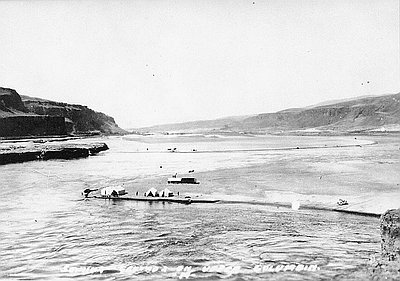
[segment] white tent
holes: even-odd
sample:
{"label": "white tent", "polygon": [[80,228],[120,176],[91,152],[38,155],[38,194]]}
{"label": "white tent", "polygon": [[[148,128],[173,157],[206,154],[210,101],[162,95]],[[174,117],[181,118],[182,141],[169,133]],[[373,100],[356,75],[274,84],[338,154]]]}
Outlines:
{"label": "white tent", "polygon": [[144,195],[147,197],[158,197],[159,195],[158,191],[156,190],[158,189],[153,188],[149,189],[148,191],[146,191]]}
{"label": "white tent", "polygon": [[121,186],[107,186],[109,187],[102,188],[101,191],[100,190],[102,196],[114,196],[125,195],[127,193],[123,187]]}
{"label": "white tent", "polygon": [[160,196],[163,197],[173,197],[174,195],[172,191],[167,188],[166,188],[160,192]]}

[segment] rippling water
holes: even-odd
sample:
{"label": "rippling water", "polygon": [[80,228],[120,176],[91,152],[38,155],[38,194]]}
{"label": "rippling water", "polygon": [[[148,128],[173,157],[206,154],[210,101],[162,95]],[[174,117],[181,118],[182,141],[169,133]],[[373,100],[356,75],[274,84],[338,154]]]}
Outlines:
{"label": "rippling water", "polygon": [[[41,161],[0,166],[2,198],[0,205],[0,279],[9,278],[32,280],[71,278],[78,280],[98,279],[107,280],[163,280],[167,278],[178,279],[185,276],[180,272],[190,269],[189,278],[220,279],[236,280],[241,277],[246,280],[350,279],[362,279],[367,276],[368,258],[379,251],[379,232],[377,219],[328,212],[296,211],[276,207],[225,204],[189,205],[124,201],[92,200],[81,200],[80,193],[84,188],[112,183],[122,183],[159,175],[159,163],[163,160],[166,174],[179,169],[183,161],[192,161],[196,168],[204,171],[227,167],[238,167],[259,162],[263,155],[237,152],[198,154],[158,154],[170,146],[170,142],[145,143],[120,139],[111,139],[107,142],[112,149],[100,155],[81,160],[65,161]],[[249,139],[249,142],[225,141],[223,145],[207,141],[181,144],[183,148],[189,150],[195,145],[197,149],[221,150],[265,148],[265,140],[259,143]],[[268,266],[283,266],[288,264],[299,265],[317,265],[317,271],[304,271],[268,272]],[[278,146],[273,139],[268,147]]]}

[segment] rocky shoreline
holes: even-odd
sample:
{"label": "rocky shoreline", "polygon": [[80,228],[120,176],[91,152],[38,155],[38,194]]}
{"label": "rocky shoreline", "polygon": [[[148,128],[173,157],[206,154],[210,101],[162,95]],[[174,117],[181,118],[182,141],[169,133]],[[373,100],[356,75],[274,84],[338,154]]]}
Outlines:
{"label": "rocky shoreline", "polygon": [[106,143],[89,143],[85,144],[79,143],[71,143],[67,141],[57,142],[55,141],[50,144],[46,141],[40,139],[27,142],[6,142],[0,143],[0,165],[15,163],[20,163],[30,161],[57,159],[64,159],[66,160],[71,159],[86,158],[90,156],[109,149]]}

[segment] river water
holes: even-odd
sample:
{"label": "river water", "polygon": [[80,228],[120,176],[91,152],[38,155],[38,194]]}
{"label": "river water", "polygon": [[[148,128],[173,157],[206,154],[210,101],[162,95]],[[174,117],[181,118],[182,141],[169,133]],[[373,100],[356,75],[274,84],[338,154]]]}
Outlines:
{"label": "river water", "polygon": [[[344,138],[298,138],[295,143],[292,138],[263,137],[259,138],[215,138],[146,138],[134,137],[99,139],[109,144],[110,150],[86,159],[39,161],[0,166],[0,183],[2,194],[0,206],[0,279],[37,280],[72,279],[77,280],[150,280],[183,279],[269,280],[362,279],[368,278],[369,258],[379,252],[379,219],[345,214],[299,210],[240,204],[194,204],[188,205],[126,201],[82,200],[80,193],[85,188],[127,183],[133,185],[150,178],[164,177],[187,167],[188,163],[197,171],[211,171],[221,169],[242,167],[263,162],[269,150],[300,146],[337,145],[353,145],[355,140]],[[182,153],[167,153],[168,149],[176,148]]]}

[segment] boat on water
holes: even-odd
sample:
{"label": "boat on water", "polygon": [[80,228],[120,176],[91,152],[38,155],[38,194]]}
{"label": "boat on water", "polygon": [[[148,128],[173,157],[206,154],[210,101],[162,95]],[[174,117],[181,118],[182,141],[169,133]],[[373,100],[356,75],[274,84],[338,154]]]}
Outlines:
{"label": "boat on water", "polygon": [[180,178],[176,177],[170,177],[172,178],[168,178],[168,184],[200,184],[200,183],[196,178],[192,177],[184,177]]}

